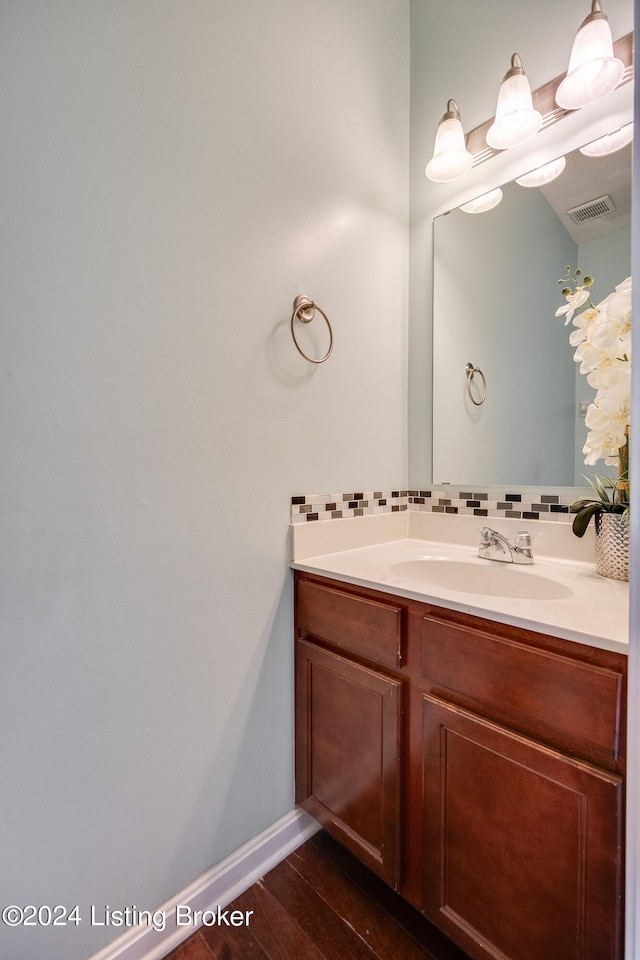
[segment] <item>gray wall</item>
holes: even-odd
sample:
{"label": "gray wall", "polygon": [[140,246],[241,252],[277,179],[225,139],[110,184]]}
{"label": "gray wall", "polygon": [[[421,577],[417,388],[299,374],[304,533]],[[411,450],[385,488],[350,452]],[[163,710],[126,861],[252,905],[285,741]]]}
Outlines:
{"label": "gray wall", "polygon": [[[292,601],[285,544],[291,494],[406,484],[406,361],[408,169],[408,3],[404,0],[62,0],[1,0],[0,86],[3,123],[0,182],[4,245],[0,264],[1,571],[2,592],[0,902],[155,907],[292,808]],[[82,960],[121,931],[83,927],[14,932],[0,925],[0,954],[25,960]],[[329,363],[314,369],[295,352],[288,330],[291,303],[298,292],[315,297],[334,323],[335,350]],[[320,327],[309,349],[324,346]]]}

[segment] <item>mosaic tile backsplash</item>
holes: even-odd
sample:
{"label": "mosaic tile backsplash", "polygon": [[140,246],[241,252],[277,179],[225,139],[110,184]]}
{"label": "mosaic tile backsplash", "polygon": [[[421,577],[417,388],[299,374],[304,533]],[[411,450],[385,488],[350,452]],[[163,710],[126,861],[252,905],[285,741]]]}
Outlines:
{"label": "mosaic tile backsplash", "polygon": [[404,490],[368,492],[360,491],[345,493],[293,496],[291,502],[291,523],[300,523],[410,510],[495,518],[514,518],[518,519],[572,521],[569,507],[575,496],[554,494],[522,493],[493,488],[489,491],[434,489],[432,490]]}

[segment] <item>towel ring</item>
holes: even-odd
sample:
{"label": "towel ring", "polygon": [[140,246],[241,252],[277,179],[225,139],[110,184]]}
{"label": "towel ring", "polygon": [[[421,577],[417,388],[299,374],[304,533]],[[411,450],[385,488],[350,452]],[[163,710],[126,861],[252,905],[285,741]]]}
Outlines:
{"label": "towel ring", "polygon": [[[299,353],[309,362],[315,364],[320,364],[326,361],[329,357],[333,348],[333,334],[331,325],[327,316],[321,308],[312,300],[308,297],[303,295],[297,295],[293,304],[293,312],[291,318],[291,334],[295,345]],[[296,318],[303,323],[310,323],[314,318],[316,309],[321,314],[327,326],[329,333],[329,346],[327,352],[321,359],[315,359],[308,356],[301,348],[296,338],[294,324]]]}
{"label": "towel ring", "polygon": [[[467,380],[467,391],[470,399],[474,405],[479,406],[485,402],[487,393],[487,385],[485,376],[480,368],[475,366],[470,362],[468,362],[465,368]],[[471,386],[475,373],[479,374],[482,381],[481,399],[477,400],[474,397],[471,390]]]}

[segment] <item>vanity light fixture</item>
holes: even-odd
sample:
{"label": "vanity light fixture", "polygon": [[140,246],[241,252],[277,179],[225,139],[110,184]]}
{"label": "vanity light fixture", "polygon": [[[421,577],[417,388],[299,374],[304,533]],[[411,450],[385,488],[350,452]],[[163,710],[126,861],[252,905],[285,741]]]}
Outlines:
{"label": "vanity light fixture", "polygon": [[566,158],[562,156],[516,179],[516,183],[524,187],[532,188],[541,186],[551,182],[559,176],[565,168],[566,164]]}
{"label": "vanity light fixture", "polygon": [[626,69],[622,61],[614,57],[612,36],[607,17],[602,11],[601,0],[592,0],[591,12],[581,24],[572,47],[567,75],[561,83],[556,94],[556,102],[559,107],[570,110],[576,110],[597,101],[615,89],[621,80]]}
{"label": "vanity light fixture", "polygon": [[520,56],[515,52],[511,59],[511,67],[504,76],[498,95],[495,119],[486,134],[486,143],[494,149],[508,149],[530,140],[539,131],[544,118],[533,106],[531,87],[524,71]]}
{"label": "vanity light fixture", "polygon": [[466,213],[474,214],[486,212],[492,209],[500,203],[503,197],[502,189],[497,188],[485,194],[484,194],[465,204],[461,205],[460,210]]}
{"label": "vanity light fixture", "polygon": [[460,118],[460,113],[458,105],[454,99],[450,99],[447,106],[447,110],[440,120],[436,134],[433,157],[426,166],[425,172],[427,177],[434,182],[446,182],[456,179],[469,171],[473,162],[472,154],[466,149],[463,129]]}
{"label": "vanity light fixture", "polygon": [[580,148],[580,152],[587,157],[602,157],[613,153],[621,149],[632,141],[634,130],[633,120],[617,130],[598,139]]}

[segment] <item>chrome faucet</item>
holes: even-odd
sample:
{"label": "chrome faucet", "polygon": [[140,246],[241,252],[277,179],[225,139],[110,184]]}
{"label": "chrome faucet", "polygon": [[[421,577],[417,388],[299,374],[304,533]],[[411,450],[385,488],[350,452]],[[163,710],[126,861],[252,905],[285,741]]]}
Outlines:
{"label": "chrome faucet", "polygon": [[526,530],[518,533],[515,544],[511,544],[507,538],[498,532],[488,527],[483,527],[481,531],[482,540],[479,547],[478,556],[484,559],[522,564],[532,564],[534,560],[531,548],[531,536]]}

